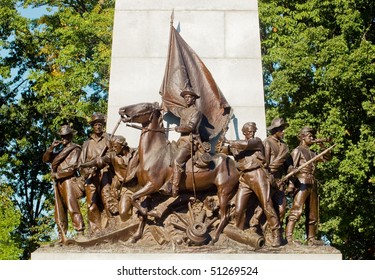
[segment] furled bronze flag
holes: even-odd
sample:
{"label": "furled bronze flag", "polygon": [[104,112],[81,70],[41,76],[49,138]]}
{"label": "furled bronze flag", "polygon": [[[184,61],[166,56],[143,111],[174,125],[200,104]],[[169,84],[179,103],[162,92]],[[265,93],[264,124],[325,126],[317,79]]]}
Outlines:
{"label": "furled bronze flag", "polygon": [[184,100],[179,94],[185,90],[193,91],[201,97],[195,101],[198,108],[204,115],[201,126],[201,136],[207,140],[211,140],[218,136],[225,133],[232,113],[231,108],[213,78],[211,74],[200,58],[184,40],[173,26],[173,22],[171,22],[170,31],[170,37],[166,68],[163,81],[161,87],[160,92],[163,102],[163,109],[169,111],[174,112],[177,108],[186,106]]}

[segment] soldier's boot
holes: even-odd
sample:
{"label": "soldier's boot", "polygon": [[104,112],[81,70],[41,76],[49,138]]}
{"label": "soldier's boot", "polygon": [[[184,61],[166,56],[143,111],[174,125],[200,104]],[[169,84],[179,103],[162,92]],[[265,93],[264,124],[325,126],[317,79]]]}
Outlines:
{"label": "soldier's boot", "polygon": [[296,220],[290,220],[289,218],[285,232],[287,243],[288,241],[288,245],[297,246],[301,245],[301,243],[300,242],[293,239],[293,233],[296,222]]}
{"label": "soldier's boot", "polygon": [[324,246],[324,242],[322,240],[318,240],[314,237],[310,237],[307,242],[308,245],[311,246]]}
{"label": "soldier's boot", "polygon": [[272,229],[272,247],[280,247],[281,245],[281,237],[280,230],[279,228],[276,228]]}
{"label": "soldier's boot", "polygon": [[101,219],[101,215],[97,205],[95,203],[91,203],[88,209],[89,230],[91,236],[98,236],[101,232],[102,229],[101,224],[102,224]]}
{"label": "soldier's boot", "polygon": [[250,232],[257,233],[260,226],[260,220],[263,213],[263,212],[262,208],[258,205],[255,209],[253,214],[250,220],[250,229],[249,227]]}
{"label": "soldier's boot", "polygon": [[179,186],[180,181],[183,170],[179,165],[175,164],[174,168],[173,169],[172,186],[172,195],[173,197],[177,197],[178,196]]}
{"label": "soldier's boot", "polygon": [[310,246],[323,246],[324,244],[325,243],[321,240],[317,240],[316,237],[316,225],[312,224],[309,224],[308,227],[308,231],[307,244]]}

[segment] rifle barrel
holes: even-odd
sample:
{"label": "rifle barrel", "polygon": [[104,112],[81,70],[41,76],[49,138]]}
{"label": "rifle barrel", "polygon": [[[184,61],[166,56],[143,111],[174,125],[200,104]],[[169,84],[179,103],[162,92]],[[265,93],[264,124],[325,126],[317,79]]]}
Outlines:
{"label": "rifle barrel", "polygon": [[309,160],[305,163],[300,166],[296,169],[289,173],[280,180],[281,182],[285,182],[287,180],[292,176],[297,173],[301,170],[306,166],[311,163],[315,161],[331,150],[337,145],[335,144],[330,147],[326,149],[311,159]]}

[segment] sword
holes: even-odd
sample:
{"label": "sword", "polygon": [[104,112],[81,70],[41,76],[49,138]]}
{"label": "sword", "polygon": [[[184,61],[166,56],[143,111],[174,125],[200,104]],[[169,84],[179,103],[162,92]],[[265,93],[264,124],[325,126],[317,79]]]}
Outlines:
{"label": "sword", "polygon": [[129,127],[134,128],[139,130],[143,130],[143,129],[147,131],[157,132],[161,132],[174,131],[175,129],[175,127],[166,128],[154,129],[145,128],[141,126],[133,124],[131,124],[127,123],[126,126]]}

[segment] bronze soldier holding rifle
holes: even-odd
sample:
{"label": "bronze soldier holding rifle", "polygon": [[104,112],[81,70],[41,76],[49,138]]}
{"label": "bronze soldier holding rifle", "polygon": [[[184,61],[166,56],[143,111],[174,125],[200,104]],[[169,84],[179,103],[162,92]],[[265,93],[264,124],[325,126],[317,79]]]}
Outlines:
{"label": "bronze soldier holding rifle", "polygon": [[309,246],[323,245],[322,241],[316,239],[318,220],[318,213],[319,204],[317,183],[315,177],[316,162],[323,162],[329,160],[331,156],[329,151],[332,147],[321,153],[323,155],[315,159],[316,153],[310,150],[310,146],[316,142],[318,142],[323,149],[324,145],[319,141],[314,140],[315,132],[311,127],[303,127],[299,133],[300,145],[291,152],[291,155],[293,159],[293,165],[296,170],[294,185],[296,189],[294,196],[293,204],[289,215],[286,230],[286,237],[289,244],[294,245],[299,245],[299,242],[293,239],[293,233],[296,222],[300,219],[305,205],[306,220],[307,242]]}

